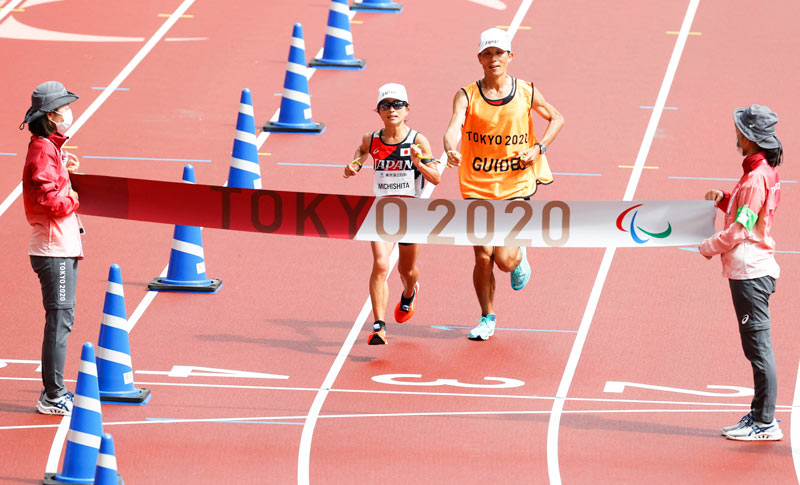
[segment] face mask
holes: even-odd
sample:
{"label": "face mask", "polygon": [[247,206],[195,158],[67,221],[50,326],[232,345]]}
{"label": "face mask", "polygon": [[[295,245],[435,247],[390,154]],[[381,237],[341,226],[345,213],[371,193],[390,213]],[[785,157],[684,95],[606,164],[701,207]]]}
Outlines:
{"label": "face mask", "polygon": [[70,108],[66,108],[65,110],[59,113],[62,117],[63,121],[55,123],[57,131],[63,134],[72,124],[73,120],[73,116],[72,112]]}

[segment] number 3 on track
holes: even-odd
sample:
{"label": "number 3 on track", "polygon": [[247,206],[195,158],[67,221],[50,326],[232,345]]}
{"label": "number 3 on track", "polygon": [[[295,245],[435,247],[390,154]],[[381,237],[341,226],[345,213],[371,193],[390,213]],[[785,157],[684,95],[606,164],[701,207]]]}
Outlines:
{"label": "number 3 on track", "polygon": [[495,377],[484,377],[484,381],[497,381],[497,383],[483,384],[478,384],[462,383],[455,379],[437,379],[433,381],[405,380],[400,379],[419,379],[423,376],[420,374],[385,374],[371,377],[373,381],[385,384],[412,386],[447,386],[469,388],[510,388],[524,386],[524,381],[509,378]]}

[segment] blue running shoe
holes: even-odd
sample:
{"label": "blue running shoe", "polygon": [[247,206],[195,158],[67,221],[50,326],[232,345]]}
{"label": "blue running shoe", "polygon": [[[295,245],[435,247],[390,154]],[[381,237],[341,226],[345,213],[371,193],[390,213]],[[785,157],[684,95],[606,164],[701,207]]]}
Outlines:
{"label": "blue running shoe", "polygon": [[67,393],[55,399],[50,399],[47,395],[45,391],[42,391],[37,406],[37,411],[42,414],[71,415],[72,411],[74,398],[72,393]]}
{"label": "blue running shoe", "polygon": [[757,421],[753,421],[751,425],[732,430],[726,433],[726,437],[731,440],[748,441],[775,441],[783,439],[783,434],[779,426],[777,421],[773,420],[770,424]]}
{"label": "blue running shoe", "polygon": [[727,433],[743,428],[747,427],[752,426],[754,422],[754,418],[753,418],[751,413],[746,414],[748,415],[743,416],[737,424],[731,426],[723,427],[721,430],[723,435],[727,435]]}
{"label": "blue running shoe", "polygon": [[469,339],[474,340],[488,340],[494,334],[496,323],[496,315],[490,314],[481,317],[479,321],[480,323],[469,332]]}
{"label": "blue running shoe", "polygon": [[510,273],[511,285],[513,290],[522,290],[527,284],[531,275],[531,269],[526,256],[526,247],[520,247],[521,260],[518,266]]}

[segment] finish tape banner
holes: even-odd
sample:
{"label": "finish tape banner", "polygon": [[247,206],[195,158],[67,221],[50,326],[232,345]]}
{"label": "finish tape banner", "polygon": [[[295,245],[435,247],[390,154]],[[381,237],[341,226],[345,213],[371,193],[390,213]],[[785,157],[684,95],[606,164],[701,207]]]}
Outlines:
{"label": "finish tape banner", "polygon": [[712,201],[508,201],[425,199],[344,195],[249,189],[82,174],[71,174],[72,183],[80,198],[79,214],[170,224],[300,236],[431,244],[553,247],[652,247],[696,245],[714,233],[715,207]]}

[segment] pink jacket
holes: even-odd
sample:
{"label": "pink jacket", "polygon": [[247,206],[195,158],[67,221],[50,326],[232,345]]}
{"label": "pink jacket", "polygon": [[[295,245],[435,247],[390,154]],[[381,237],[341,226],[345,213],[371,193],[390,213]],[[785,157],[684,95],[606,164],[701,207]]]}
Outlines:
{"label": "pink jacket", "polygon": [[38,256],[61,257],[83,257],[80,235],[80,224],[76,211],[80,202],[70,194],[71,185],[68,172],[62,160],[61,146],[68,139],[57,132],[46,138],[32,137],[29,145],[22,177],[22,193],[26,217],[32,228],[28,254]]}
{"label": "pink jacket", "polygon": [[725,193],[723,198],[716,206],[725,213],[724,229],[702,242],[699,249],[704,256],[721,255],[724,276],[730,279],[740,280],[757,278],[769,275],[775,278],[779,277],[780,269],[774,257],[775,242],[770,234],[774,213],[780,201],[780,184],[777,171],[767,163],[763,151],[745,158],[742,165],[744,173],[731,194]]}

